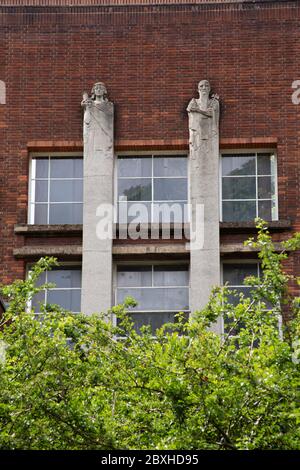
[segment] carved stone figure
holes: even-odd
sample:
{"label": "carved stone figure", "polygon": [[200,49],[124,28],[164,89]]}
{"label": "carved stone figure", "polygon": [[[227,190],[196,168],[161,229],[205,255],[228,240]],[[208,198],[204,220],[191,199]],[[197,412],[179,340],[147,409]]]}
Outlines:
{"label": "carved stone figure", "polygon": [[106,86],[101,82],[96,82],[92,89],[91,96],[90,98],[86,92],[83,95],[83,99],[81,104],[84,109],[84,127],[83,131],[84,143],[84,150],[85,156],[98,158],[96,157],[104,151],[111,150],[113,143],[113,103],[108,100]]}
{"label": "carved stone figure", "polygon": [[189,115],[190,146],[192,151],[198,151],[203,141],[218,135],[219,121],[219,99],[218,95],[210,95],[211,88],[208,80],[201,80],[198,85],[199,98],[197,99],[193,98],[190,102],[187,108]]}

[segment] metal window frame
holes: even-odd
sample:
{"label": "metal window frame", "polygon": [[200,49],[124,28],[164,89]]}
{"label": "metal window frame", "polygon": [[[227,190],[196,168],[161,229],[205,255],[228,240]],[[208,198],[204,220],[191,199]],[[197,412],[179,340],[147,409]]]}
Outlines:
{"label": "metal window frame", "polygon": [[[28,223],[31,225],[35,224],[35,210],[36,206],[41,205],[47,205],[47,225],[50,225],[49,219],[50,213],[50,208],[51,204],[79,204],[83,205],[83,201],[66,201],[50,202],[50,181],[80,181],[84,182],[84,175],[80,178],[50,178],[50,162],[51,158],[55,158],[82,159],[83,161],[83,156],[82,152],[51,152],[53,153],[45,152],[39,152],[35,153],[30,153],[29,168],[28,202]],[[40,181],[48,181],[48,187],[47,202],[35,202],[35,189],[37,180]],[[48,159],[48,173],[47,178],[36,178],[36,160],[39,158]]]}
{"label": "metal window frame", "polygon": [[[136,151],[123,151],[115,154],[115,158],[116,162],[115,166],[114,185],[114,196],[115,218],[115,222],[118,223],[118,207],[119,203],[118,196],[118,185],[119,179],[151,179],[151,200],[145,201],[132,201],[138,203],[149,203],[151,207],[151,216],[150,223],[154,223],[154,209],[153,211],[154,204],[163,204],[184,203],[189,204],[190,200],[190,187],[189,183],[190,179],[190,170],[189,153],[186,151],[144,151],[140,152]],[[187,200],[166,200],[162,201],[158,200],[154,200],[154,180],[163,178],[168,179],[186,179],[187,183]],[[119,157],[128,157],[135,158],[151,157],[151,176],[147,177],[118,177],[119,169]],[[187,169],[186,176],[168,177],[164,177],[154,176],[154,158],[160,158],[167,157],[185,157],[187,160]],[[185,214],[187,218],[186,223],[188,223],[190,219],[189,211]]]}
{"label": "metal window frame", "polygon": [[[72,268],[79,270],[80,270],[82,274],[82,264],[75,261],[65,261],[67,262],[60,263],[59,266],[55,267],[55,265],[51,270],[52,272],[56,270],[61,270],[65,269]],[[47,295],[47,291],[49,290],[53,290],[57,291],[62,290],[80,290],[80,294],[82,294],[82,285],[81,283],[81,287],[69,288],[62,288],[56,287],[48,289],[44,289],[40,292],[43,292],[45,296],[44,298],[45,300],[45,305],[47,302],[46,303]],[[26,276],[27,277],[34,263],[31,262],[26,264]],[[32,302],[29,302],[27,306],[28,311],[30,311],[32,307]],[[47,275],[50,271],[46,270],[45,272],[46,276],[45,279],[45,283],[47,283]],[[36,316],[37,315],[41,315],[41,312],[34,312]],[[71,312],[74,313],[81,313],[79,312]]]}
{"label": "metal window frame", "polygon": [[[219,160],[219,194],[220,216],[220,221],[223,222],[223,202],[256,202],[256,217],[258,217],[258,201],[271,201],[271,221],[275,221],[278,220],[278,176],[277,172],[278,168],[277,161],[277,151],[273,148],[256,148],[254,149],[228,149],[220,151]],[[256,186],[255,190],[256,194],[256,198],[246,199],[223,199],[222,190],[222,184],[223,178],[242,178],[245,177],[254,177]],[[242,154],[252,154],[255,158],[255,175],[236,175],[232,176],[228,175],[223,176],[222,171],[222,157],[228,155],[244,156]],[[270,177],[272,182],[272,177],[274,180],[274,194],[272,194],[271,198],[266,198],[258,199],[258,177]],[[257,168],[257,163],[258,153],[270,154],[271,162],[271,174],[258,175]],[[274,172],[272,175],[272,169],[273,168]],[[273,163],[272,161],[273,156]]]}

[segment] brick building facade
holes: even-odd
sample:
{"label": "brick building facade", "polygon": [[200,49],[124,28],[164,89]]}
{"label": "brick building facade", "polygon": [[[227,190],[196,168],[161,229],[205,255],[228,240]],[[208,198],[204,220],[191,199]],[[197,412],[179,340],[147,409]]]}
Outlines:
{"label": "brick building facade", "polygon": [[[253,231],[253,216],[264,215],[269,221],[274,240],[279,241],[300,228],[299,174],[300,106],[292,102],[293,84],[299,78],[300,44],[299,26],[300,1],[255,0],[183,1],[83,1],[43,0],[31,1],[1,0],[0,5],[0,78],[6,85],[6,104],[0,104],[0,165],[1,265],[0,280],[5,284],[25,276],[30,263],[44,255],[55,255],[65,266],[65,272],[55,279],[62,288],[52,298],[77,311],[81,286],[79,279],[82,259],[82,220],[71,205],[83,203],[79,194],[74,201],[74,192],[81,185],[82,175],[72,163],[72,175],[68,172],[72,161],[81,160],[83,153],[83,113],[80,105],[83,90],[90,90],[96,81],[104,82],[115,108],[114,129],[114,158],[132,158],[137,167],[156,158],[164,158],[165,168],[178,167],[179,158],[189,161],[189,139],[187,106],[191,98],[196,95],[199,79],[209,79],[213,90],[220,96],[220,257],[221,263],[220,282],[227,280],[238,287],[248,265],[257,270],[256,253],[245,248],[242,243]],[[178,308],[190,309],[187,299],[189,282],[188,277],[190,255],[185,239],[176,240],[170,239],[114,240],[112,249],[113,285],[111,303],[122,297],[122,289],[141,298],[140,323],[158,317],[167,319],[176,306],[164,299],[165,305],[153,313],[145,289],[150,288],[150,296],[172,298],[172,292],[179,291]],[[289,259],[287,270],[300,276],[299,253]],[[244,176],[244,184],[223,179]],[[139,173],[139,186],[147,185],[146,176]],[[113,187],[117,189],[118,173],[115,164]],[[71,194],[64,196],[59,193],[69,185]],[[153,202],[154,193],[146,199]]]}

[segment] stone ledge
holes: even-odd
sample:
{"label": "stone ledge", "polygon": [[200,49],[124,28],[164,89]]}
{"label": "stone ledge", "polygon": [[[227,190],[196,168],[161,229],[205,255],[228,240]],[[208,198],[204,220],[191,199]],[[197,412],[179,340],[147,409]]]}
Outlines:
{"label": "stone ledge", "polygon": [[[257,230],[254,222],[220,222],[220,233],[245,232],[257,232]],[[273,232],[280,231],[291,230],[292,224],[290,220],[286,219],[281,220],[268,222],[268,229]]]}
{"label": "stone ledge", "polygon": [[[14,231],[16,235],[31,236],[57,236],[61,235],[80,236],[82,235],[83,226],[79,224],[43,225],[25,224],[16,224],[14,227]],[[255,232],[257,231],[254,222],[220,222],[220,233],[240,233]],[[292,224],[290,220],[286,219],[282,219],[283,220],[269,222],[268,227],[271,232],[280,231],[291,230]],[[139,224],[138,228],[141,233],[149,233],[151,230],[160,232],[166,228],[167,228],[167,224]],[[181,230],[188,238],[190,231],[190,224],[188,223],[182,224],[174,223],[170,225],[170,233]],[[118,234],[120,230],[127,230],[127,224],[115,224],[115,230]]]}
{"label": "stone ledge", "polygon": [[24,236],[28,235],[32,236],[51,235],[82,235],[82,224],[73,224],[51,225],[42,225],[20,224],[16,224],[14,227],[15,234]]}

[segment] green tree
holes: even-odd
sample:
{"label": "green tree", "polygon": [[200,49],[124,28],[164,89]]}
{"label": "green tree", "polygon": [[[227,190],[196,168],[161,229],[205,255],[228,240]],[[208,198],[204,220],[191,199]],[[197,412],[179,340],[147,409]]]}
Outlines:
{"label": "green tree", "polygon": [[[240,294],[237,305],[232,305],[228,300],[231,293],[227,286],[215,288],[205,309],[194,314],[187,324],[179,314],[176,324],[169,324],[157,331],[155,339],[147,327],[137,335],[126,312],[135,302],[129,298],[126,304],[113,308],[113,313],[121,319],[117,328],[110,321],[111,313],[91,316],[70,313],[56,306],[46,306],[40,318],[27,310],[28,303],[39,290],[48,286],[35,287],[40,274],[56,262],[52,259],[40,259],[27,280],[15,282],[2,290],[11,303],[1,322],[0,343],[2,347],[0,358],[0,449],[300,449],[300,405],[299,398],[300,376],[300,344],[298,340],[300,332],[299,299],[289,297],[287,287],[291,277],[284,273],[281,266],[290,251],[300,248],[300,234],[296,235],[282,245],[282,252],[276,252],[269,233],[264,223],[258,220],[258,237],[247,242],[258,249],[263,271],[262,279],[249,278],[246,283],[255,287],[250,299]],[[278,317],[284,305],[293,311],[294,320],[287,325],[281,334],[278,328]],[[228,328],[222,337],[212,332],[209,327],[221,314]]]}

